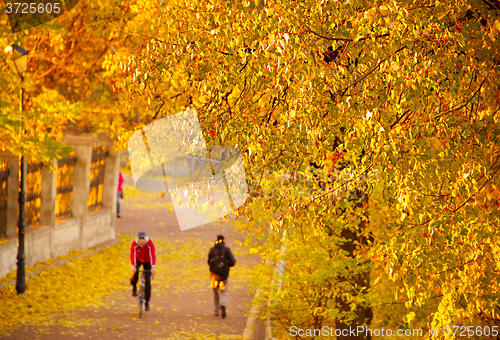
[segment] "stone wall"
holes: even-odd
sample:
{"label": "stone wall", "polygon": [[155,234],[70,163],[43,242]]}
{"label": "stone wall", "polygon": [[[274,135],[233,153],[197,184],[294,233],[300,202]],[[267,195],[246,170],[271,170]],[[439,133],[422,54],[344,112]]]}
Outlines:
{"label": "stone wall", "polygon": [[[113,151],[113,141],[104,134],[99,134],[97,138],[89,135],[66,135],[63,142],[75,149],[76,159],[72,209],[72,217],[59,221],[55,219],[56,174],[51,172],[45,167],[42,172],[41,216],[40,226],[27,228],[25,242],[26,267],[65,255],[74,250],[83,250],[115,238],[116,212],[118,177],[120,162],[120,152]],[[0,157],[8,162],[11,170],[8,185],[8,205],[7,236],[8,242],[0,246],[0,279],[17,268],[17,228],[19,176],[18,178],[19,158],[12,155],[2,154]],[[108,155],[105,166],[102,208],[94,212],[88,212],[87,207],[89,192],[89,183],[90,166],[94,141],[99,145],[108,145]],[[57,165],[56,159],[53,165]]]}

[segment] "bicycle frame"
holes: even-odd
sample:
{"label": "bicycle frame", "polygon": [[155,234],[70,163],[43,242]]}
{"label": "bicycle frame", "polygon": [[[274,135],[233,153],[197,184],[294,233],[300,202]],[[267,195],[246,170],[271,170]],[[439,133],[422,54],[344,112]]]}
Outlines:
{"label": "bicycle frame", "polygon": [[145,273],[152,272],[149,270],[137,270],[138,274],[140,277],[140,286],[139,291],[137,297],[139,304],[139,317],[142,318],[142,310],[144,309],[145,299]]}

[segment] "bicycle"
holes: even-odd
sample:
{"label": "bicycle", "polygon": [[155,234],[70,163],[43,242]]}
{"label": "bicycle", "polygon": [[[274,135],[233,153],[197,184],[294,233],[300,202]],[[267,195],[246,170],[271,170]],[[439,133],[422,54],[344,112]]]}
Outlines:
{"label": "bicycle", "polygon": [[150,270],[138,270],[139,274],[141,275],[141,281],[139,291],[137,297],[139,304],[139,317],[142,318],[142,311],[145,307],[145,274],[146,272],[150,272]]}

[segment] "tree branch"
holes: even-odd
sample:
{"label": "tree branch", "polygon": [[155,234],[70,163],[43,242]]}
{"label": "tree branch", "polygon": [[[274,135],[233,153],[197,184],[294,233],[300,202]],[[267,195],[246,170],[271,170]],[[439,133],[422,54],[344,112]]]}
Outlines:
{"label": "tree branch", "polygon": [[481,89],[483,85],[488,77],[488,74],[483,80],[479,87],[475,92],[464,104],[459,107],[455,109],[450,110],[440,115],[436,116],[436,119],[448,113],[457,111],[467,106],[476,95]]}
{"label": "tree branch", "polygon": [[[342,38],[328,37],[317,33],[312,30],[313,29],[308,28],[308,29],[304,31],[307,33],[311,33],[322,39],[330,41],[339,41],[350,42],[354,42],[355,40],[350,38]],[[380,38],[390,36],[389,32],[385,34],[375,36],[375,38]],[[358,41],[363,41],[369,39],[371,39],[371,37],[367,37],[357,40]]]}
{"label": "tree branch", "polygon": [[345,92],[346,91],[350,88],[354,86],[363,80],[376,70],[381,64],[382,63],[386,61],[385,59],[381,61],[375,66],[375,67],[360,78],[356,81],[353,83],[349,85],[345,88],[339,91],[339,92],[341,91]]}
{"label": "tree branch", "polygon": [[[473,194],[457,208],[453,211],[453,213],[459,210],[460,209],[478,193],[481,191],[490,180],[489,178],[488,180],[486,180],[484,184]],[[497,168],[494,172],[492,176],[496,174],[500,168]]]}
{"label": "tree branch", "polygon": [[224,52],[222,51],[216,51],[218,52],[225,55],[231,56],[234,54]]}
{"label": "tree branch", "polygon": [[245,69],[248,64],[248,60],[247,60],[244,66],[242,66],[244,67],[240,69],[239,73],[240,73]]}
{"label": "tree branch", "polygon": [[162,97],[158,96],[162,102],[162,103],[156,112],[152,119],[153,120],[155,120],[158,114],[164,105],[166,103],[160,98]]}
{"label": "tree branch", "polygon": [[411,111],[408,108],[408,110],[404,112],[401,116],[402,117],[397,118],[397,120],[392,124],[391,124],[390,128],[392,129],[407,113]]}

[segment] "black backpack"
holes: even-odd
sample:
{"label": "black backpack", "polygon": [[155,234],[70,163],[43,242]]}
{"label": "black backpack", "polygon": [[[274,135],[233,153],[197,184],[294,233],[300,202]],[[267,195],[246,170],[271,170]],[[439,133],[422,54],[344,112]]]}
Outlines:
{"label": "black backpack", "polygon": [[[215,274],[221,277],[222,279],[226,277],[228,273],[229,269],[229,264],[227,258],[225,254],[225,249],[221,248],[218,255],[216,252],[215,256],[210,259],[210,271]],[[219,250],[216,247],[215,251]]]}

